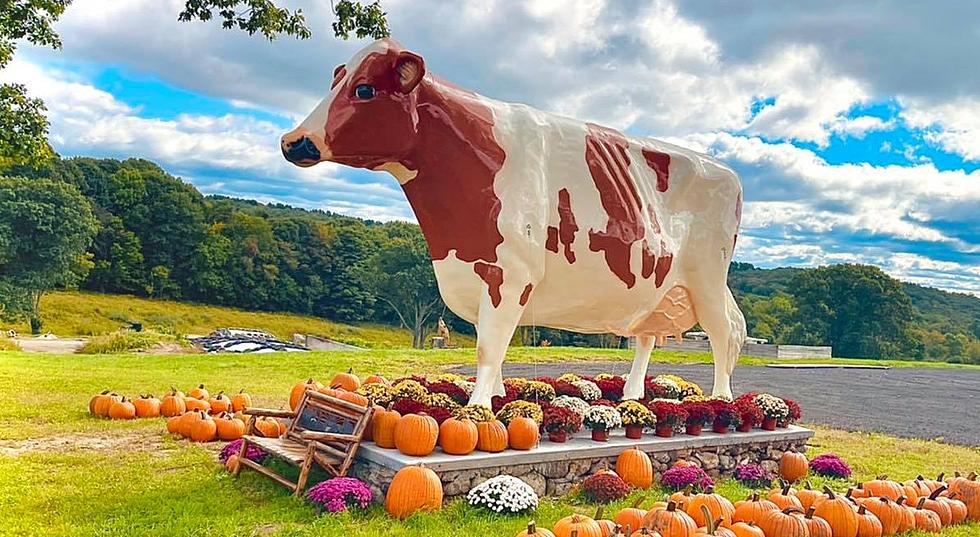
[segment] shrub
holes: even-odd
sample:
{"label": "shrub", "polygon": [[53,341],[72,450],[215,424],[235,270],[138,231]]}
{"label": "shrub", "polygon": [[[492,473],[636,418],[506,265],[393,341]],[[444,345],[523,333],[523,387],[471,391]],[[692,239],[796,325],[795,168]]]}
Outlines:
{"label": "shrub", "polygon": [[683,427],[687,420],[687,414],[682,405],[676,402],[667,400],[655,400],[650,403],[649,407],[656,417],[656,427],[668,427],[674,429]]}
{"label": "shrub", "polygon": [[549,433],[563,431],[570,434],[576,432],[581,429],[582,423],[582,417],[570,409],[548,405],[544,412],[543,429]]}
{"label": "shrub", "polygon": [[467,495],[467,501],[470,506],[477,507],[483,507],[497,513],[519,513],[536,509],[539,502],[538,496],[530,486],[518,478],[506,475],[501,475],[489,479],[472,488]]}
{"label": "shrub", "polygon": [[686,424],[695,426],[699,425],[704,426],[710,425],[714,420],[715,416],[714,411],[710,405],[700,402],[686,402],[681,405],[687,415],[686,420]]}
{"label": "shrub", "polygon": [[848,464],[836,454],[832,453],[826,453],[818,456],[811,460],[809,464],[811,470],[818,475],[837,478],[847,478],[851,476],[852,471]]}
{"label": "shrub", "polygon": [[576,397],[562,395],[555,398],[550,404],[557,407],[567,408],[584,417],[590,406],[585,400]]}
{"label": "shrub", "polygon": [[190,347],[189,343],[184,339],[167,334],[162,334],[151,331],[134,332],[130,331],[119,331],[95,337],[86,342],[87,343],[76,352],[84,354],[109,354],[122,353],[146,350],[162,343],[168,343],[177,344],[183,347]]}
{"label": "shrub", "polygon": [[4,337],[0,337],[0,351],[17,351],[21,349],[16,342],[12,339]]}
{"label": "shrub", "polygon": [[772,485],[773,475],[769,471],[760,465],[755,463],[748,463],[736,466],[734,473],[735,479],[749,487],[754,488],[768,488]]}
{"label": "shrub", "polygon": [[520,390],[520,398],[530,401],[550,401],[555,398],[556,394],[555,389],[552,385],[540,380],[533,380],[526,383]]}
{"label": "shrub", "polygon": [[[241,448],[243,440],[239,439],[230,442],[226,445],[224,447],[219,454],[219,459],[222,463],[226,462],[229,457],[238,453]],[[253,445],[249,445],[244,456],[248,459],[260,463],[264,461],[267,456],[265,452]]]}
{"label": "shrub", "polygon": [[683,467],[673,467],[664,472],[661,480],[663,485],[674,490],[682,490],[689,486],[696,490],[704,490],[714,485],[713,480],[701,468],[694,466],[687,466]]}
{"label": "shrub", "polygon": [[511,420],[517,417],[525,417],[530,418],[540,425],[543,419],[543,412],[539,405],[529,401],[518,400],[509,403],[503,406],[496,416],[498,420],[502,422],[506,425],[509,425]]}
{"label": "shrub", "polygon": [[625,385],[625,380],[619,376],[614,376],[610,378],[606,378],[601,380],[597,377],[595,383],[602,392],[602,398],[617,402],[621,400],[623,396],[623,392]]}
{"label": "shrub", "polygon": [[306,496],[307,500],[321,508],[331,513],[346,511],[350,509],[365,509],[370,506],[373,499],[373,493],[365,483],[355,478],[343,477],[338,477],[316,484],[307,491]]}
{"label": "shrub", "polygon": [[603,406],[592,406],[585,414],[583,418],[584,425],[589,428],[595,430],[611,430],[620,427],[622,423],[619,413],[615,408]]}
{"label": "shrub", "polygon": [[608,503],[619,500],[629,495],[630,489],[623,479],[614,473],[607,472],[605,473],[597,474],[587,477],[582,484],[583,493],[592,501],[600,503]]}

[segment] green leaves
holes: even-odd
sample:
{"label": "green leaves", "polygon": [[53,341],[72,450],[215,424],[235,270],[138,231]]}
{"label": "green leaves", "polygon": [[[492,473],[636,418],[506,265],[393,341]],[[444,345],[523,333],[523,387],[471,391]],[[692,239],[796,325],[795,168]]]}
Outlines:
{"label": "green leaves", "polygon": [[337,19],[332,25],[335,35],[345,40],[349,38],[351,32],[355,32],[357,38],[371,37],[376,39],[390,36],[390,30],[387,25],[386,13],[381,10],[378,0],[366,6],[358,2],[347,0],[340,0],[335,4],[334,9]]}
{"label": "green leaves", "polygon": [[[207,21],[214,19],[220,20],[223,28],[240,30],[252,35],[259,33],[271,41],[283,34],[301,39],[309,39],[312,35],[301,9],[291,10],[287,8],[278,7],[273,0],[186,0],[184,10],[179,14],[178,19],[185,22],[194,20]],[[336,19],[332,26],[336,36],[346,40],[353,33],[359,38],[371,37],[377,39],[388,36],[390,32],[386,20],[386,13],[382,11],[378,1],[365,5],[360,2],[348,0],[340,0],[334,6]]]}
{"label": "green leaves", "polygon": [[26,39],[30,43],[42,46],[61,47],[61,40],[51,27],[72,0],[0,0],[0,68],[4,67],[10,61],[16,48],[16,40]]}
{"label": "green leaves", "polygon": [[47,142],[48,122],[44,114],[45,108],[42,100],[28,97],[24,86],[17,84],[2,84],[0,88],[0,170],[15,166],[24,166],[39,167],[54,157],[54,152]]}

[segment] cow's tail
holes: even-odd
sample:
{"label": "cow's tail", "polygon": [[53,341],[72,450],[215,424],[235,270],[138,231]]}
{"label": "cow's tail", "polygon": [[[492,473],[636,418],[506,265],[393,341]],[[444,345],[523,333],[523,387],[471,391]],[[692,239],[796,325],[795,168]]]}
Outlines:
{"label": "cow's tail", "polygon": [[743,314],[737,304],[732,293],[726,286],[726,301],[727,317],[730,324],[728,347],[726,367],[729,374],[732,373],[737,363],[743,346],[747,338],[747,333],[746,322]]}

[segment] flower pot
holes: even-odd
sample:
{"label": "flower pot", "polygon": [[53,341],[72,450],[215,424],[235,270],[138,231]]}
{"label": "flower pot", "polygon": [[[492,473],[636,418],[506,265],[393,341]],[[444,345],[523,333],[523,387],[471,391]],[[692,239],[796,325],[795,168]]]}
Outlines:
{"label": "flower pot", "polygon": [[713,425],[712,430],[714,433],[725,434],[729,433],[729,425],[722,425],[721,423],[715,422]]}
{"label": "flower pot", "polygon": [[639,425],[634,425],[625,427],[625,434],[626,438],[633,439],[641,439],[643,432],[643,426]]}
{"label": "flower pot", "polygon": [[761,425],[761,429],[768,431],[774,431],[776,427],[777,423],[776,419],[772,418],[764,418]]}
{"label": "flower pot", "polygon": [[568,439],[568,433],[565,431],[556,431],[548,433],[549,441],[556,443],[565,443]]}
{"label": "flower pot", "polygon": [[669,426],[657,426],[655,430],[656,436],[661,437],[665,437],[665,438],[673,436],[673,428]]}
{"label": "flower pot", "polygon": [[750,432],[752,428],[752,424],[747,422],[740,424],[736,429],[737,432]]}
{"label": "flower pot", "polygon": [[609,431],[604,429],[593,429],[591,432],[592,440],[598,442],[607,442],[609,438]]}
{"label": "flower pot", "polygon": [[686,424],[686,435],[699,436],[702,431],[703,425],[699,424]]}

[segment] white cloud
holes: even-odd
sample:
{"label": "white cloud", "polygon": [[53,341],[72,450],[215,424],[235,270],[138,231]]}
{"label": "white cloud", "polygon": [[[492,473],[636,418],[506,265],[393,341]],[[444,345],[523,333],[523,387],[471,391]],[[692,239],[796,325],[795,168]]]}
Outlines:
{"label": "white cloud", "polygon": [[903,108],[901,115],[908,125],[915,128],[934,129],[926,134],[926,139],[948,151],[959,155],[968,160],[980,161],[980,98],[965,97],[951,101],[934,104],[921,100],[907,98],[902,100]]}

